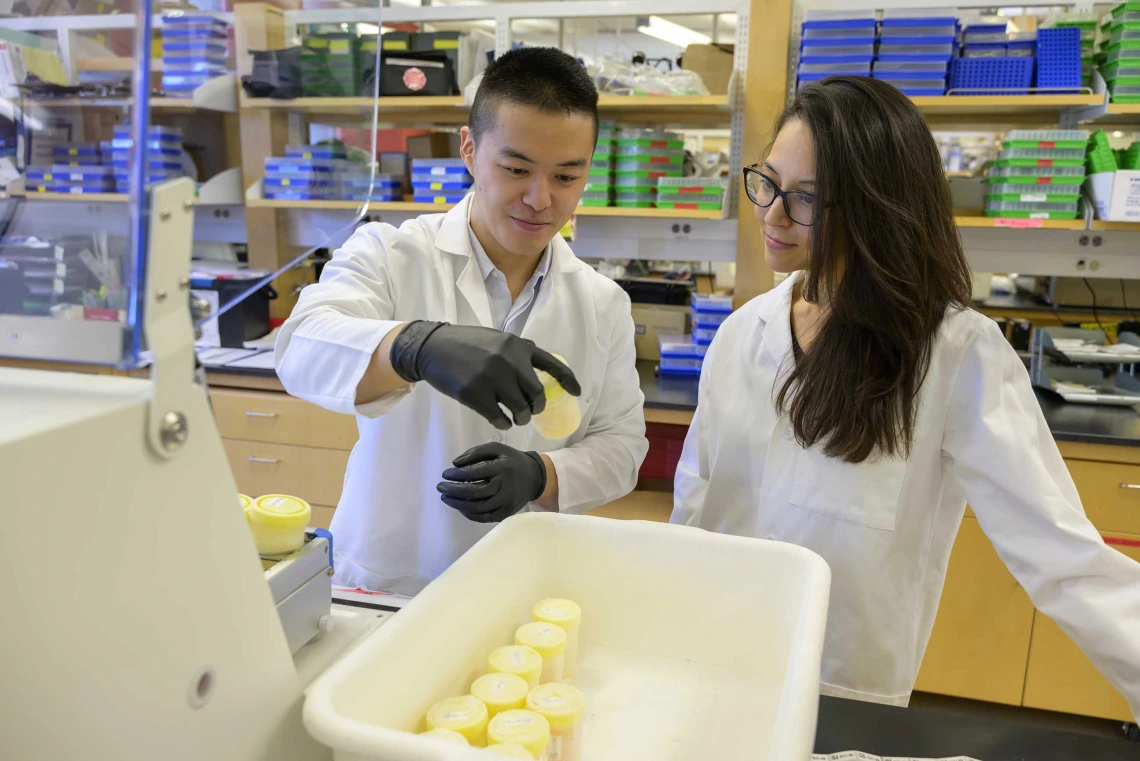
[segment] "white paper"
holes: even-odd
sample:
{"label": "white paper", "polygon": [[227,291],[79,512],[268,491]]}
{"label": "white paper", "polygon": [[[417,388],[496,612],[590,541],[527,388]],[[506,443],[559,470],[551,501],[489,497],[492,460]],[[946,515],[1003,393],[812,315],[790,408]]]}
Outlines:
{"label": "white paper", "polygon": [[828,755],[812,755],[812,761],[978,761],[970,757],[962,756],[947,757],[939,759],[923,759],[912,757],[882,757],[858,751],[847,751]]}
{"label": "white paper", "polygon": [[206,366],[220,366],[250,356],[258,352],[254,350],[231,348],[211,348],[202,350],[197,353],[198,358],[201,363]]}
{"label": "white paper", "polygon": [[274,352],[272,350],[260,352],[247,357],[224,363],[225,367],[271,370],[275,370],[274,356]]}
{"label": "white paper", "polygon": [[273,349],[276,339],[280,329],[280,325],[265,335],[259,338],[242,342],[246,349]]}

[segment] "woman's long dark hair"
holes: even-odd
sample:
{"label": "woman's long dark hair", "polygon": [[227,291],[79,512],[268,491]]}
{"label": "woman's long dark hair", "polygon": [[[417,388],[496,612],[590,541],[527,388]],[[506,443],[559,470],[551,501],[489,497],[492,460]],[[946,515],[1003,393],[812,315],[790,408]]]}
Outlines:
{"label": "woman's long dark hair", "polygon": [[783,382],[776,399],[777,409],[788,413],[798,440],[806,447],[821,443],[826,454],[855,464],[877,456],[909,457],[913,442],[919,392],[929,367],[933,345],[948,308],[968,306],[972,289],[972,278],[954,221],[951,197],[937,146],[920,112],[897,88],[866,77],[834,77],[804,88],[777,121],[776,130],[797,119],[809,130],[815,152],[817,222],[812,229],[808,269],[803,284],[803,297],[809,302],[826,304],[830,310],[809,348]]}

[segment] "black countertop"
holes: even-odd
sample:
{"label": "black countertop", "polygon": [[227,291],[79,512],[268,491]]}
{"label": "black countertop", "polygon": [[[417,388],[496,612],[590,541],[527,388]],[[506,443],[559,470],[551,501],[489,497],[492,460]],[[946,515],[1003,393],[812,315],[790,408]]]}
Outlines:
{"label": "black countertop", "polygon": [[936,759],[961,755],[984,761],[1137,761],[1140,757],[1140,743],[1044,729],[1003,721],[963,715],[949,712],[887,706],[822,696],[814,752],[824,754],[855,750],[885,757],[926,758]]}

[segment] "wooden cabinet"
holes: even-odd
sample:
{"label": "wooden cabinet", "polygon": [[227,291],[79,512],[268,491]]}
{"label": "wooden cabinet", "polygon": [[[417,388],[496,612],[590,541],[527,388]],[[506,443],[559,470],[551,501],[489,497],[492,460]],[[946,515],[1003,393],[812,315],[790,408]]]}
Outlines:
{"label": "wooden cabinet", "polygon": [[[1035,616],[1027,670],[1023,704],[1027,707],[1129,721],[1134,720],[1126,700],[1091,663],[1072,640],[1048,617],[1037,611]],[[1140,536],[1130,536],[1107,534],[1105,538],[1111,546],[1140,562]]]}
{"label": "wooden cabinet", "polygon": [[242,492],[254,497],[272,493],[282,493],[300,497],[313,504],[334,505],[338,503],[349,456],[347,451],[223,439],[223,443],[236,481]]}
{"label": "wooden cabinet", "polygon": [[1086,513],[1095,526],[1103,533],[1113,532],[1140,535],[1140,467],[1134,465],[1071,459],[1065,461],[1080,494]]}
{"label": "wooden cabinet", "polygon": [[283,393],[213,388],[210,395],[220,433],[222,438],[344,450],[351,450],[358,438],[356,417],[331,412]]}
{"label": "wooden cabinet", "polygon": [[963,521],[952,551],[946,581],[932,635],[918,676],[916,690],[1014,705],[1021,703],[1034,611],[1028,596],[1011,575],[974,518],[967,515]]}

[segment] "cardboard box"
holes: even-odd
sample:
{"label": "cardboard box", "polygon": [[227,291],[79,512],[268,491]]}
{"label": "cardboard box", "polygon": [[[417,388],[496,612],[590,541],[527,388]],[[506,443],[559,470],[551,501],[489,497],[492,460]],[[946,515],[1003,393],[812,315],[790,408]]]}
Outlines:
{"label": "cardboard box", "polygon": [[459,158],[459,135],[438,132],[424,135],[406,137],[407,155],[409,159],[439,158]]}
{"label": "cardboard box", "polygon": [[692,71],[700,75],[706,87],[711,94],[727,94],[729,82],[733,71],[733,45],[720,45],[690,44],[685,50],[682,61],[682,66],[685,70]]}
{"label": "cardboard box", "polygon": [[1140,222],[1140,171],[1120,170],[1114,172],[1097,173],[1089,176],[1086,181],[1086,189],[1094,201],[1098,219],[1109,221]]}
{"label": "cardboard box", "polygon": [[638,359],[660,360],[658,341],[658,335],[683,334],[688,332],[689,307],[684,306],[633,303],[632,313],[635,324],[635,339],[636,355]]}

